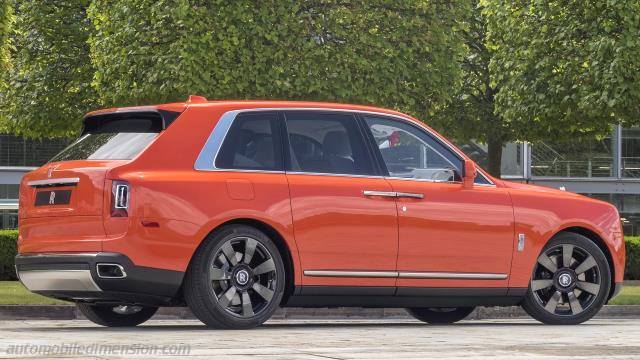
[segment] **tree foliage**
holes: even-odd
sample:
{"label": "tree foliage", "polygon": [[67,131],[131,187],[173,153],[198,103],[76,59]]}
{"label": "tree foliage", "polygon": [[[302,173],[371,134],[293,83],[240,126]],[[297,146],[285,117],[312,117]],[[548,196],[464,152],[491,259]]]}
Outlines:
{"label": "tree foliage", "polygon": [[2,75],[8,68],[9,64],[9,59],[10,33],[13,17],[12,7],[10,1],[6,0],[0,4],[0,70]]}
{"label": "tree foliage", "polygon": [[89,23],[86,17],[87,0],[68,0],[66,1],[32,1],[16,2],[14,31],[11,36],[12,46],[11,65],[6,75],[7,88],[0,99],[2,111],[2,130],[33,137],[52,136],[68,136],[78,130],[81,117],[87,110],[96,106],[97,99],[91,85],[93,71],[88,54],[87,40],[89,32]]}
{"label": "tree foliage", "polygon": [[171,0],[94,0],[89,13],[95,30],[90,39],[92,60],[96,70],[94,83],[101,98],[107,105],[123,105],[181,100],[191,93],[199,93],[215,99],[245,99],[249,98],[321,100],[373,104],[400,109],[419,115],[427,114],[435,106],[448,100],[459,78],[459,71],[456,61],[462,50],[456,22],[464,8],[464,1],[439,2],[433,1],[373,1],[354,3],[332,0],[292,2],[239,0],[231,2],[219,0],[205,1]]}
{"label": "tree foliage", "polygon": [[496,113],[501,115],[515,131],[517,138],[524,140],[539,140],[552,136],[556,139],[609,133],[611,124],[620,122],[626,125],[638,124],[640,118],[640,0],[566,0],[550,1],[528,0],[483,0],[488,26],[488,36],[494,52],[491,61],[491,81],[501,87],[496,95]]}
{"label": "tree foliage", "polygon": [[462,19],[464,26],[462,32],[465,48],[465,52],[459,64],[462,71],[462,81],[459,90],[448,104],[437,111],[433,118],[433,124],[460,143],[467,143],[473,140],[484,143],[488,145],[488,172],[499,177],[503,144],[515,139],[515,129],[500,114],[496,113],[494,103],[499,86],[491,80],[491,73],[489,65],[494,53],[487,43],[487,21],[477,0],[472,0],[471,8]]}

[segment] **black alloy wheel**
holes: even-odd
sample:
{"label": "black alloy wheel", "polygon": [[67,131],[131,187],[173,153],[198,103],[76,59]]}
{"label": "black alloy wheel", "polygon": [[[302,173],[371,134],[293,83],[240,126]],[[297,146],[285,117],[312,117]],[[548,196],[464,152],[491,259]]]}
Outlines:
{"label": "black alloy wheel", "polygon": [[207,325],[218,328],[243,329],[255,327],[269,319],[281,301],[284,292],[285,278],[284,265],[278,248],[269,237],[255,228],[243,225],[231,225],[218,231],[206,240],[204,245],[195,255],[185,280],[185,300],[195,315]]}
{"label": "black alloy wheel", "polygon": [[548,244],[536,260],[528,292],[523,305],[526,311],[535,318],[542,322],[550,324],[576,324],[586,321],[595,315],[607,300],[611,282],[611,275],[607,259],[598,246],[582,235],[570,233],[562,233]]}

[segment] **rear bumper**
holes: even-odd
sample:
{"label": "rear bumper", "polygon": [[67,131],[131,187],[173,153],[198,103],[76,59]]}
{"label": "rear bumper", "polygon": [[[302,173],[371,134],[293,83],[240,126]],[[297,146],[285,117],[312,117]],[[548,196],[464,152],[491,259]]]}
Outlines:
{"label": "rear bumper", "polygon": [[[95,253],[54,253],[22,254],[15,257],[16,271],[21,282],[32,292],[64,300],[99,303],[105,303],[153,305],[171,305],[178,302],[180,288],[184,274],[183,272],[137,266],[125,255],[116,253],[97,252]],[[107,264],[121,269],[122,273],[119,277],[107,277],[102,271],[99,275],[96,267],[100,265]]]}

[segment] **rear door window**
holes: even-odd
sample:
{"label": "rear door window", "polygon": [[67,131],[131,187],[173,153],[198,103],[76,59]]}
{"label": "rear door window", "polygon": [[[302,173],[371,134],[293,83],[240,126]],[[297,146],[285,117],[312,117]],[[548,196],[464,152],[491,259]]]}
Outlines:
{"label": "rear door window", "polygon": [[216,167],[222,169],[255,170],[273,171],[283,170],[282,151],[282,143],[279,136],[279,122],[277,113],[264,113],[247,113],[238,115],[234,121],[224,141],[216,160]]}
{"label": "rear door window", "polygon": [[50,162],[78,160],[131,160],[150,144],[162,129],[162,118],[153,114],[146,116],[133,116],[129,115],[123,116],[115,114],[111,115],[96,116],[87,120],[82,135],[74,142],[51,159]]}
{"label": "rear door window", "polygon": [[356,175],[373,175],[374,171],[370,155],[367,153],[362,133],[354,116],[350,114],[340,114],[309,111],[293,111],[285,113],[289,144],[289,170],[298,172]]}

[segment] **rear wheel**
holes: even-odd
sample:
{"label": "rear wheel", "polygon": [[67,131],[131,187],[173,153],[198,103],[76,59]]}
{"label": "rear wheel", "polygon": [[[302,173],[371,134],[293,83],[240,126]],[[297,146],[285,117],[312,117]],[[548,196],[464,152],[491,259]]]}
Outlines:
{"label": "rear wheel", "polygon": [[607,300],[611,283],[611,273],[606,257],[600,248],[587,238],[581,235],[572,233],[561,233],[549,242],[538,258],[534,268],[529,288],[522,305],[525,311],[535,319],[546,324],[563,325],[579,324],[592,318],[600,310]]}
{"label": "rear wheel", "polygon": [[155,314],[158,309],[157,307],[136,306],[128,305],[97,305],[85,303],[77,303],[77,307],[86,318],[99,325],[111,327],[129,327],[136,326],[150,319]]}
{"label": "rear wheel", "polygon": [[208,238],[203,246],[195,255],[186,276],[185,287],[185,300],[196,317],[209,326],[218,328],[241,329],[256,327],[270,318],[277,308],[283,296],[285,281],[284,265],[278,249],[270,238],[257,229],[242,225],[232,225],[221,229]]}
{"label": "rear wheel", "polygon": [[459,307],[447,308],[440,307],[436,308],[410,308],[406,310],[415,318],[421,321],[431,324],[451,324],[464,319],[474,310],[474,307]]}

